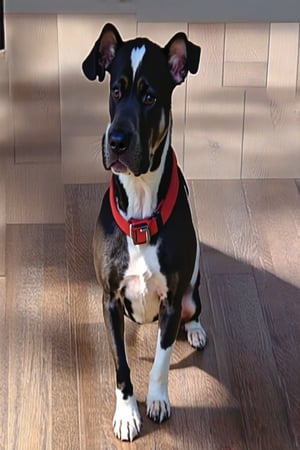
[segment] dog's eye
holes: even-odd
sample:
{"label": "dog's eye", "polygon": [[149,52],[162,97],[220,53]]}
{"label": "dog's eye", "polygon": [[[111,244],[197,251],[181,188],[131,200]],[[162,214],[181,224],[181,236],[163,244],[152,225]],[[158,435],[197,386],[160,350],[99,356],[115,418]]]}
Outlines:
{"label": "dog's eye", "polygon": [[121,91],[119,87],[114,87],[111,92],[111,95],[116,99],[120,99],[121,97]]}
{"label": "dog's eye", "polygon": [[143,103],[150,106],[154,104],[156,102],[156,98],[153,94],[149,93],[146,93],[143,98]]}

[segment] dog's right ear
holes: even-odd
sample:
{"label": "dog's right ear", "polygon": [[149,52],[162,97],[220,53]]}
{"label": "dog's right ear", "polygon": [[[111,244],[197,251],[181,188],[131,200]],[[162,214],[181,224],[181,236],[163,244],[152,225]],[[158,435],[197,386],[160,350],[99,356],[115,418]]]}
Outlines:
{"label": "dog's right ear", "polygon": [[123,43],[122,39],[118,31],[113,24],[107,23],[104,27],[98,39],[95,43],[94,46],[89,54],[82,64],[82,68],[85,75],[89,80],[95,80],[98,75],[99,82],[103,81],[105,76],[105,72],[114,58],[117,50]]}

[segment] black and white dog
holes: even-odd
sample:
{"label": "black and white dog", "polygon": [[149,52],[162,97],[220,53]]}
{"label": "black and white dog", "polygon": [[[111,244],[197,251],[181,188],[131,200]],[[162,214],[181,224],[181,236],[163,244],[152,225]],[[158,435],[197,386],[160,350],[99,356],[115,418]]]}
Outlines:
{"label": "black and white dog", "polygon": [[103,308],[106,327],[116,369],[116,407],[113,422],[114,433],[119,439],[132,441],[141,431],[141,419],[131,382],[124,338],[124,314],[139,324],[158,320],[158,334],[155,358],[151,371],[147,400],[147,415],[155,422],[160,423],[170,417],[170,403],[168,395],[168,374],[171,355],[180,324],[184,323],[188,341],[195,349],[202,349],[206,341],[206,334],[199,320],[201,308],[199,293],[199,244],[192,222],[186,183],[177,163],[175,153],[171,146],[171,98],[174,87],[183,82],[188,72],[197,73],[201,49],[189,41],[184,33],[177,33],[163,49],[146,38],[137,38],[124,42],[113,24],[106,24],[90,53],[83,63],[83,70],[88,79],[103,81],[106,70],[111,74],[109,108],[111,120],[103,137],[102,151],[104,167],[112,172],[110,187],[104,197],[94,236],[94,260],[97,278],[103,289]]}

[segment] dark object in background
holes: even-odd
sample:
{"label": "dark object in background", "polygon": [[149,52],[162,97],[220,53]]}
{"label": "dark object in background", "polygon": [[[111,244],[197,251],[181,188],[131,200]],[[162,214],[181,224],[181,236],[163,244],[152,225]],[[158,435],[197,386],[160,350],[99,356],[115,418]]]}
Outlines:
{"label": "dark object in background", "polygon": [[3,0],[0,0],[0,50],[4,49],[4,22],[3,5]]}

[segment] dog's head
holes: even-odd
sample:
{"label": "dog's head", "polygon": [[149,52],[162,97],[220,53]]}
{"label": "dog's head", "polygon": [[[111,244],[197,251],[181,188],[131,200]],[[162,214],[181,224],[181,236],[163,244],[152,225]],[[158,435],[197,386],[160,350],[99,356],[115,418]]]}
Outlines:
{"label": "dog's head", "polygon": [[137,176],[155,169],[159,166],[164,148],[169,145],[171,121],[170,113],[172,92],[175,86],[183,82],[188,72],[197,73],[200,55],[200,48],[189,41],[184,33],[177,33],[163,49],[146,38],[138,38],[124,42],[116,28],[111,24],[106,24],[90,53],[83,63],[83,71],[88,79],[103,81],[106,71],[111,74],[109,108],[111,120],[103,137],[103,161],[105,169],[110,169],[115,173],[131,173]]}

